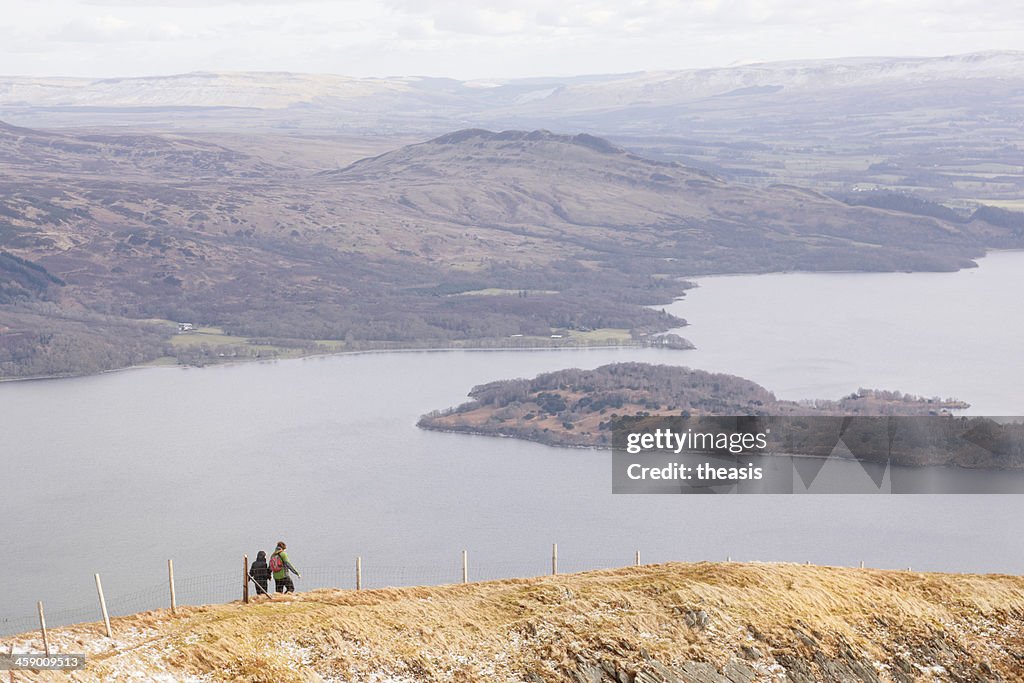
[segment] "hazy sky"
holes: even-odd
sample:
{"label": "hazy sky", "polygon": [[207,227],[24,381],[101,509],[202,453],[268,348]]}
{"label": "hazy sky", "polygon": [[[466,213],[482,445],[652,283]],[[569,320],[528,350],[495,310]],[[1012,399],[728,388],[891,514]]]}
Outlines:
{"label": "hazy sky", "polygon": [[735,62],[865,55],[939,55],[991,49],[1024,49],[1024,2],[1018,0],[698,0],[692,3],[651,0],[385,0],[380,2],[295,0],[0,0],[0,74],[105,76],[163,74],[202,70],[263,70],[337,73],[357,76],[432,75],[467,78],[581,74],[728,65]]}

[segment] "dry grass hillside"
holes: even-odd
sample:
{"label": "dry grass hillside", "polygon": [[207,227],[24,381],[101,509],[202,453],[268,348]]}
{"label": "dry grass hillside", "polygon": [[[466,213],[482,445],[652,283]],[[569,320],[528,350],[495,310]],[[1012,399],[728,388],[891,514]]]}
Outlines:
{"label": "dry grass hillside", "polygon": [[[88,651],[90,667],[69,677],[79,681],[333,681],[384,682],[455,681],[645,683],[681,681],[699,683],[897,681],[1024,681],[1024,578],[994,575],[951,575],[777,564],[703,563],[656,565],[562,576],[460,585],[365,591],[321,590],[258,603],[185,608],[177,613],[151,612],[114,620],[115,641],[105,640],[97,623],[54,631],[51,639],[64,652]],[[68,674],[19,674],[18,680],[69,680]],[[32,636],[15,639],[19,649],[27,647]]]}

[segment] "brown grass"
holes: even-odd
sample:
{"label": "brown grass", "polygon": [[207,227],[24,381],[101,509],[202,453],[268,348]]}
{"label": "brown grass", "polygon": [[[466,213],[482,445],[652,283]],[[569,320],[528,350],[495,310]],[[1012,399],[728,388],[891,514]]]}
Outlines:
{"label": "brown grass", "polygon": [[[90,651],[90,668],[71,679],[89,681],[141,676],[138,680],[196,680],[287,681],[572,681],[587,666],[624,674],[626,679],[660,665],[679,672],[695,663],[720,671],[740,663],[760,681],[779,680],[780,671],[806,666],[816,680],[829,681],[829,662],[862,662],[884,681],[945,680],[1024,680],[1024,577],[932,574],[778,564],[702,563],[657,565],[563,576],[446,586],[362,591],[319,590],[273,601],[180,609],[178,614],[152,612],[114,620],[116,646],[104,641],[96,624],[59,629],[52,638],[65,651]],[[67,680],[67,674],[40,676],[25,680]]]}

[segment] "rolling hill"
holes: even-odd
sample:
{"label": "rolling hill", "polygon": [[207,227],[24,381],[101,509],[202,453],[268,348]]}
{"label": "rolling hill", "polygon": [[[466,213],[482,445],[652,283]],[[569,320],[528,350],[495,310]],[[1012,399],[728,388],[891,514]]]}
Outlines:
{"label": "rolling hill", "polygon": [[154,77],[96,79],[0,77],[0,119],[35,128],[116,127],[122,130],[185,131],[218,145],[226,135],[278,133],[312,146],[323,145],[325,135],[400,135],[425,139],[459,128],[580,130],[608,138],[641,154],[704,169],[722,178],[760,186],[782,182],[829,192],[884,188],[913,193],[968,210],[980,202],[997,202],[1006,208],[1023,208],[1024,172],[1020,163],[1024,102],[1024,52],[994,51],[939,57],[870,57],[745,64],[716,68],[562,77],[466,81],[428,77],[356,78],[325,74],[204,72]]}
{"label": "rolling hill", "polygon": [[[316,340],[334,340],[333,350],[377,344],[431,345],[508,339],[515,334],[546,340],[556,330],[612,329],[654,333],[684,324],[645,306],[669,301],[685,290],[684,277],[713,273],[795,270],[951,270],[967,266],[988,247],[1020,245],[1019,230],[982,221],[958,222],[865,206],[850,206],[813,191],[781,184],[760,188],[730,182],[677,163],[646,159],[595,136],[529,131],[462,130],[319,173],[261,157],[258,144],[240,152],[224,145],[171,134],[38,131],[5,125],[0,130],[0,157],[8,172],[0,182],[0,248],[42,278],[34,291],[24,289],[26,272],[1,271],[5,290],[36,309],[0,309],[0,324],[45,347],[28,314],[85,322],[101,315],[112,326],[143,325],[146,339],[155,330],[149,320],[185,320],[221,328],[229,335],[317,350]],[[75,363],[39,365],[6,349],[0,342],[0,376],[83,372]],[[116,353],[88,371],[127,364]],[[168,347],[149,346],[142,359],[167,355]],[[174,327],[162,322],[166,341]]]}

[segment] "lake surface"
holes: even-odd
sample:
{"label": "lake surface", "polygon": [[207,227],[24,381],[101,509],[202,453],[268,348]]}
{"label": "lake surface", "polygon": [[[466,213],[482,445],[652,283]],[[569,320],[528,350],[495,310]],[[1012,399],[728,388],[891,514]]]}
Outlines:
{"label": "lake surface", "polygon": [[1024,251],[996,252],[979,261],[981,267],[952,273],[821,274],[803,273],[705,278],[682,300],[665,309],[686,318],[691,325],[678,331],[698,347],[685,361],[695,367],[735,374],[756,381],[785,399],[838,398],[861,387],[898,390],[919,395],[962,398],[973,405],[969,413],[983,415],[1019,415],[1024,406]]}
{"label": "lake surface", "polygon": [[835,398],[863,386],[964,398],[981,414],[1023,413],[1024,253],[997,253],[983,260],[979,269],[949,274],[798,274],[709,278],[670,309],[692,323],[683,333],[701,348],[693,352],[640,349],[367,354],[196,369],[147,369],[85,378],[0,385],[0,511],[8,572],[17,577],[0,592],[0,617],[19,624],[34,615],[36,599],[46,601],[48,615],[94,602],[93,572],[101,572],[108,597],[158,590],[171,557],[178,577],[231,576],[242,558],[283,538],[307,583],[340,582],[356,556],[362,556],[367,584],[456,581],[460,551],[470,550],[471,578],[544,572],[550,565],[551,542],[558,542],[561,570],[630,563],[639,548],[645,561],[753,559],[974,572],[1024,573],[1024,549],[1016,520],[1024,516],[1024,497],[995,495],[899,496],[612,496],[609,452],[561,449],[507,439],[425,432],[414,427],[420,413],[460,403],[473,384],[570,367],[589,367],[629,360],[686,365],[737,374],[760,382],[783,398]]}

